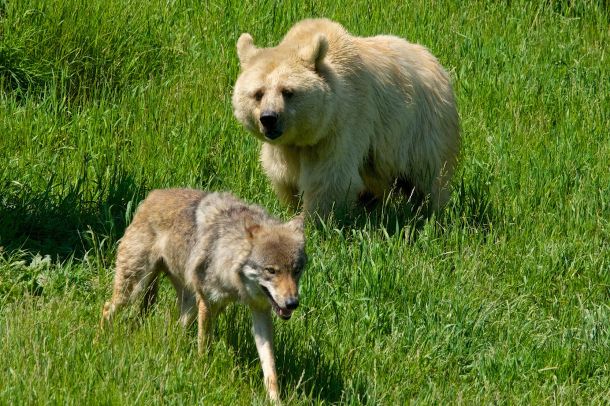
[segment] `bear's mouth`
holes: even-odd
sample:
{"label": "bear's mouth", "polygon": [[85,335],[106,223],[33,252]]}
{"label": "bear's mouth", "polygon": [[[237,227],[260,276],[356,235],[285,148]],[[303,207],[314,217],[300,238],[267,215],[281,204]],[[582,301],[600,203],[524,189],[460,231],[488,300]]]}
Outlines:
{"label": "bear's mouth", "polygon": [[275,128],[276,129],[271,129],[269,130],[265,129],[263,130],[263,134],[266,139],[271,141],[275,140],[280,137],[283,133],[283,131],[279,129]]}
{"label": "bear's mouth", "polygon": [[261,285],[260,286],[262,290],[266,295],[275,313],[281,318],[285,320],[289,320],[291,317],[293,310],[285,308],[280,307],[277,303],[273,298],[269,290],[265,287]]}

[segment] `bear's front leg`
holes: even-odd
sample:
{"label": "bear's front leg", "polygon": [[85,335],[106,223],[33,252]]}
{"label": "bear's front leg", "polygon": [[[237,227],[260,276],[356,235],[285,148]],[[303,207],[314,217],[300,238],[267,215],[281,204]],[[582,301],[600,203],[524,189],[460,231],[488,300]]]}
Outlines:
{"label": "bear's front leg", "polygon": [[299,188],[303,191],[303,207],[305,212],[310,215],[319,216],[323,219],[327,217],[333,210],[342,214],[357,202],[359,195],[366,189],[357,167],[347,164],[345,166],[337,165],[337,162],[326,162],[320,163],[318,162],[310,166],[305,163],[301,169],[301,176]]}
{"label": "bear's front leg", "polygon": [[282,204],[286,205],[295,210],[298,206],[299,198],[299,193],[296,185],[284,182],[283,181],[271,178],[271,183],[274,190],[278,198]]}
{"label": "bear's front leg", "polygon": [[264,143],[261,149],[260,157],[262,166],[271,183],[276,194],[281,202],[296,209],[299,198],[299,191],[297,187],[297,182],[300,170],[300,158],[298,152],[295,148],[284,146],[276,146]]}

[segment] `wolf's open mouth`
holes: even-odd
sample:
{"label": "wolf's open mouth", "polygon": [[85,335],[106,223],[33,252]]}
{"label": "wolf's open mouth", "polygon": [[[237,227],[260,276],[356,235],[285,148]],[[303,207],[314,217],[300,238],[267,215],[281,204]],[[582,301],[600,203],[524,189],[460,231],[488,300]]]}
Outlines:
{"label": "wolf's open mouth", "polygon": [[262,290],[267,296],[271,304],[273,309],[278,316],[285,320],[289,320],[290,319],[292,314],[292,310],[283,308],[278,305],[267,288],[261,285],[260,285]]}

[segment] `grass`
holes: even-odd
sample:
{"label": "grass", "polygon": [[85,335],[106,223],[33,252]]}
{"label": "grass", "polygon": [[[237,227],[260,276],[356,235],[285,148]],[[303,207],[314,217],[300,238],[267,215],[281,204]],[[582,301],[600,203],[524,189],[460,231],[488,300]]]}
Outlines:
{"label": "grass", "polygon": [[610,172],[608,164],[610,153],[610,7],[606,1],[486,2],[232,2],[101,0],[0,1],[0,250],[0,404],[265,403],[265,393],[246,310],[235,306],[219,319],[210,356],[196,356],[195,332],[178,329],[170,284],[164,283],[159,307],[141,324],[125,318],[113,333],[99,337],[97,329],[101,306],[110,291],[116,244],[138,203],[151,188],[179,186],[230,190],[284,218],[293,214],[278,204],[257,162],[257,143],[233,118],[229,96],[239,69],[234,44],[241,32],[250,32],[259,46],[274,45],[298,19],[320,15],[340,21],[355,35],[390,33],[427,45],[452,75],[459,104],[463,139],[461,166],[455,178],[455,193],[444,215],[420,222],[409,217],[399,199],[352,226],[308,228],[309,267],[303,278],[301,307],[289,323],[276,322],[276,353],[282,396],[288,404],[515,403],[606,403],[610,397]]}

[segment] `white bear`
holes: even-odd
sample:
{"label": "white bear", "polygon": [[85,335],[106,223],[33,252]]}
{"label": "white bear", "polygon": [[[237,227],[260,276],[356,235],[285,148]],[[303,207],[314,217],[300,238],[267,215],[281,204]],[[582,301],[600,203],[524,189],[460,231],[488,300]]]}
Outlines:
{"label": "white bear", "polygon": [[263,168],[279,198],[284,202],[296,204],[301,195],[305,211],[325,216],[334,208],[346,207],[365,194],[381,198],[397,184],[410,184],[418,195],[426,198],[434,211],[442,208],[450,196],[450,180],[456,166],[460,145],[458,114],[449,76],[432,54],[424,47],[394,36],[357,37],[351,35],[340,25],[327,19],[309,19],[298,22],[275,48],[256,48],[249,33],[242,34],[237,43],[237,51],[241,66],[241,72],[235,85],[232,101],[236,118],[263,143],[260,157]]}

